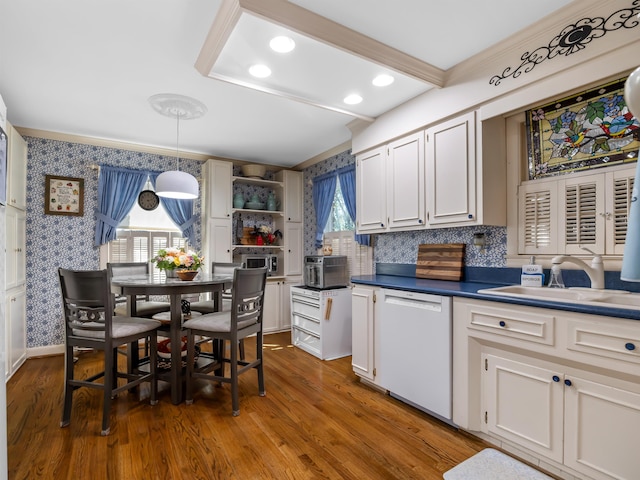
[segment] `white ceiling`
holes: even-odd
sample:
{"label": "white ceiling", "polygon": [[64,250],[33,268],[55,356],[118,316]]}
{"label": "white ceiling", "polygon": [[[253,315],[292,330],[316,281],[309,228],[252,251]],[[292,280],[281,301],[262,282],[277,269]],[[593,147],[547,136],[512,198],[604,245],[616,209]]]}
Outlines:
{"label": "white ceiling", "polygon": [[[47,0],[2,1],[0,20],[0,93],[7,105],[9,122],[19,127],[166,148],[176,151],[176,122],[158,114],[148,105],[148,97],[160,93],[174,93],[195,98],[207,105],[208,113],[202,118],[181,122],[179,151],[292,167],[351,140],[347,124],[357,118],[371,119],[431,88],[433,84],[395,71],[396,81],[389,90],[374,89],[366,83],[376,71],[394,71],[379,64],[338,51],[293,31],[298,46],[291,57],[267,58],[268,53],[254,42],[284,29],[245,10],[207,75],[225,77],[225,81],[204,76],[194,67],[202,51],[223,0],[66,0],[58,3]],[[576,0],[459,0],[455,2],[432,0],[291,0],[291,4],[304,8],[417,59],[436,71],[445,71]],[[274,73],[260,91],[237,84],[250,80],[242,75],[255,56],[272,61]],[[342,104],[343,93],[358,91],[366,100],[355,108]],[[277,4],[280,0],[264,0],[264,4]],[[246,0],[258,6],[258,0]]]}

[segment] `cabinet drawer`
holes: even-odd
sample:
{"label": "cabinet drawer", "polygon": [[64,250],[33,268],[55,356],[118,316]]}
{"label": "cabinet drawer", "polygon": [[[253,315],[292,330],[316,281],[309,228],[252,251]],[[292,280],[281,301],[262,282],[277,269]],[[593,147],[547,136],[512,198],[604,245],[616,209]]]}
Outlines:
{"label": "cabinet drawer", "polygon": [[298,347],[319,358],[321,358],[321,349],[322,347],[320,337],[312,333],[294,325],[292,328],[292,342],[294,346]]}
{"label": "cabinet drawer", "polygon": [[620,327],[601,322],[593,323],[577,320],[568,320],[568,327],[567,350],[583,352],[635,363],[640,363],[640,329]]}
{"label": "cabinet drawer", "polygon": [[318,322],[320,319],[320,303],[319,299],[315,299],[311,297],[307,297],[299,295],[292,294],[292,313],[294,314],[298,313],[307,317],[315,318]]}
{"label": "cabinet drawer", "polygon": [[518,311],[502,308],[472,305],[469,311],[469,329],[487,332],[499,335],[547,345],[554,345],[554,336],[555,316],[547,313],[539,313]]}
{"label": "cabinet drawer", "polygon": [[320,337],[320,321],[316,318],[310,317],[300,313],[292,313],[292,324],[299,327],[304,330],[308,331]]}

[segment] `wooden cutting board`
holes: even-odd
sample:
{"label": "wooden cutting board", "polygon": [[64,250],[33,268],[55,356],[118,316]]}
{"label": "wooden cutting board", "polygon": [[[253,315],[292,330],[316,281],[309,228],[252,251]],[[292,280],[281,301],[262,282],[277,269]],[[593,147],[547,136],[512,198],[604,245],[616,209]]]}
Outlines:
{"label": "wooden cutting board", "polygon": [[420,244],[418,250],[418,256],[416,268],[416,277],[419,278],[456,281],[461,281],[463,277],[465,244]]}

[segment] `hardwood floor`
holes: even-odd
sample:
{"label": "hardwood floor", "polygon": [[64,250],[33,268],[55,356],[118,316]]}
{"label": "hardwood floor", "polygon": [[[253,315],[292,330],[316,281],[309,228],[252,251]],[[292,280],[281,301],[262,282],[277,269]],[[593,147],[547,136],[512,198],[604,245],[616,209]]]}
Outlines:
{"label": "hardwood floor", "polygon": [[[290,334],[265,335],[265,369],[266,397],[258,397],[256,373],[250,372],[241,376],[240,395],[240,416],[232,417],[230,388],[203,383],[192,405],[171,405],[168,390],[161,391],[156,407],[134,394],[122,394],[113,401],[110,437],[100,437],[101,392],[82,388],[75,393],[71,425],[65,429],[59,427],[62,406],[63,356],[29,359],[7,384],[9,479],[31,479],[232,479],[441,479],[444,472],[489,445],[361,383],[351,370],[350,357],[324,362],[290,345]],[[99,355],[83,352],[76,368],[97,369]],[[251,342],[247,342],[247,355],[252,354]]]}

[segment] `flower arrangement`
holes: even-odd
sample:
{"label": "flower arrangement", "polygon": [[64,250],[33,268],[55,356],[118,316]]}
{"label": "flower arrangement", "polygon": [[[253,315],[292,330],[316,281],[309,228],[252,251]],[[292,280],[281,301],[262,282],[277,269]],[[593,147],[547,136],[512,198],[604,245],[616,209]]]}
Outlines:
{"label": "flower arrangement", "polygon": [[252,236],[256,237],[256,245],[270,245],[275,243],[278,238],[282,238],[282,233],[279,229],[272,232],[272,228],[267,225],[263,225],[259,226],[254,226]]}
{"label": "flower arrangement", "polygon": [[158,250],[156,256],[151,259],[151,262],[155,263],[158,269],[165,270],[173,270],[177,269],[192,270],[198,270],[202,265],[205,258],[192,251],[185,251],[184,248],[176,248],[172,247],[170,248]]}

